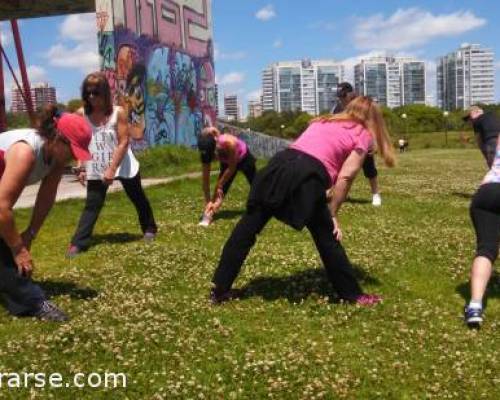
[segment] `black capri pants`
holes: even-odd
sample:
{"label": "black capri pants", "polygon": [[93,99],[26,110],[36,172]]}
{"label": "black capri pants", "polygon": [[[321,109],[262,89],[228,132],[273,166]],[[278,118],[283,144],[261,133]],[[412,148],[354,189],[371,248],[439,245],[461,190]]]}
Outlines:
{"label": "black capri pants", "polygon": [[375,159],[373,154],[367,154],[364,161],[362,166],[364,175],[367,179],[372,179],[376,177],[377,177],[378,173],[375,163]]}
{"label": "black capri pants", "polygon": [[473,197],[470,208],[470,214],[476,233],[477,246],[476,249],[476,256],[482,256],[488,258],[493,264],[498,256],[500,241],[500,183],[488,183],[482,185],[477,191]]}

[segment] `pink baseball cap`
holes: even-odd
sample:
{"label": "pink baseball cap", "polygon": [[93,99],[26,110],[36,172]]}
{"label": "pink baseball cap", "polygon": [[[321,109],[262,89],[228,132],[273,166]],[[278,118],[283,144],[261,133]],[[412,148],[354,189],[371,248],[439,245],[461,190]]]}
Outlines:
{"label": "pink baseball cap", "polygon": [[77,160],[84,161],[89,161],[92,157],[88,149],[92,136],[92,132],[90,127],[85,118],[79,115],[70,113],[63,113],[60,118],[56,118],[56,127],[60,134],[69,140],[72,153]]}

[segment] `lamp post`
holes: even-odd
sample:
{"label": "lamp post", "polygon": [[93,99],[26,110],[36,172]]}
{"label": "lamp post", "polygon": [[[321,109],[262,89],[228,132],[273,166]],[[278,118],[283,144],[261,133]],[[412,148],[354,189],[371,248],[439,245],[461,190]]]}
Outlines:
{"label": "lamp post", "polygon": [[448,119],[449,113],[448,111],[444,111],[443,113],[445,129],[445,146],[448,147]]}
{"label": "lamp post", "polygon": [[403,118],[405,129],[405,135],[407,138],[408,134],[407,117],[407,116],[406,112],[405,114],[404,112],[401,116],[402,120]]}
{"label": "lamp post", "polygon": [[286,125],[282,124],[280,126],[280,136],[282,136],[282,132],[285,128],[285,126]]}

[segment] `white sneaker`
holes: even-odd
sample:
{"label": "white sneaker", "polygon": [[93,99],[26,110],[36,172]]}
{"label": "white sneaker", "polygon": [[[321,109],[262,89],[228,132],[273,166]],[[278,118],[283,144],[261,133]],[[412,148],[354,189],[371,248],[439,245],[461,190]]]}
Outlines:
{"label": "white sneaker", "polygon": [[212,220],[210,217],[205,214],[203,214],[202,218],[198,225],[203,227],[207,227],[211,224]]}
{"label": "white sneaker", "polygon": [[373,194],[372,201],[372,205],[377,207],[382,205],[382,200],[380,194],[376,193],[377,194]]}

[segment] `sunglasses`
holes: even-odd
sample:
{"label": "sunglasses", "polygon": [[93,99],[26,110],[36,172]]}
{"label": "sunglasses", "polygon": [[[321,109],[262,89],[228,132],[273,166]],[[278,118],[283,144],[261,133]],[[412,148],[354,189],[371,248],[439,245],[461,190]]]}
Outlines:
{"label": "sunglasses", "polygon": [[85,90],[85,96],[87,97],[94,96],[92,97],[97,97],[101,95],[102,94],[100,90],[96,89]]}

